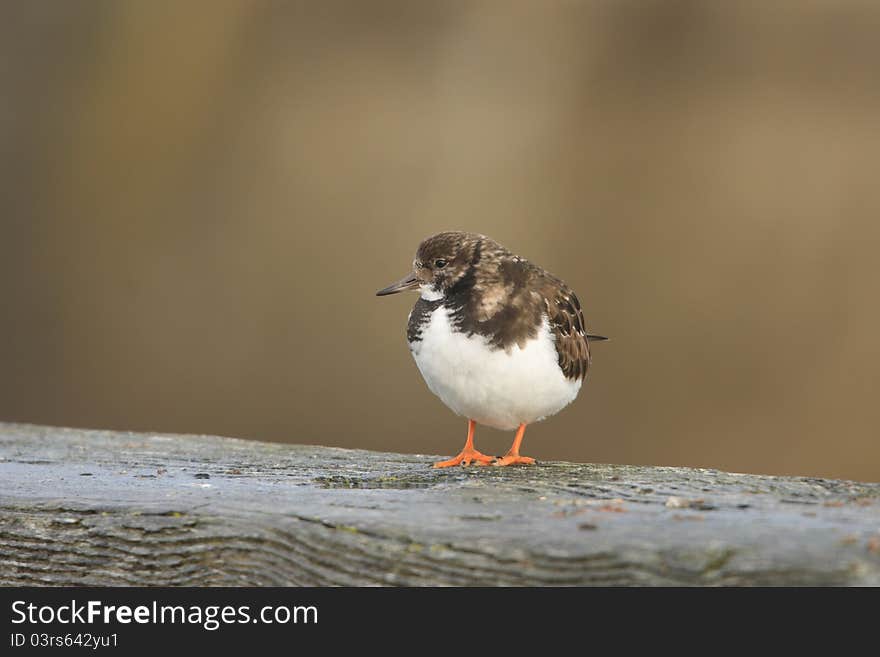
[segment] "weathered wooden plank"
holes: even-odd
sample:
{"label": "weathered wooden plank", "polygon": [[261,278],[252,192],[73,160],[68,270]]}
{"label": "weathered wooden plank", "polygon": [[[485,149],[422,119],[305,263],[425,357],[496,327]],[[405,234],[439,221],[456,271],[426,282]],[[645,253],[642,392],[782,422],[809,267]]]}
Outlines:
{"label": "weathered wooden plank", "polygon": [[0,585],[880,585],[880,484],[734,474],[702,469],[549,463],[530,468],[433,470],[429,466],[435,457],[381,453],[312,446],[271,444],[225,438],[140,434],[0,424]]}

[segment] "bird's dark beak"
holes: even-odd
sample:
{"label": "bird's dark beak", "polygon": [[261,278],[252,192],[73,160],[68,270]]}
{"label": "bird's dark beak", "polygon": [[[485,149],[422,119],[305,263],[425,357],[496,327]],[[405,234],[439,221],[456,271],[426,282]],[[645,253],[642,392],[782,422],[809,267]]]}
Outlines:
{"label": "bird's dark beak", "polygon": [[378,296],[382,296],[394,294],[404,291],[416,289],[420,285],[420,281],[416,276],[414,272],[411,272],[401,280],[380,290],[375,294]]}

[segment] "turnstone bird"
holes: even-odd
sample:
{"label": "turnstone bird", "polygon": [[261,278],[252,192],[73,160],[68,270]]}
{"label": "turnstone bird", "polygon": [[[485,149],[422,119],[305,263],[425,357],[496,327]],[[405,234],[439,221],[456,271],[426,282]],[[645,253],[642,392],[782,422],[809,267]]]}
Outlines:
{"label": "turnstone bird", "polygon": [[[437,468],[468,464],[493,465],[535,464],[535,460],[519,453],[526,425],[556,414],[576,398],[591,363],[589,340],[606,340],[604,336],[588,335],[577,295],[561,280],[485,236],[462,232],[442,232],[425,239],[417,249],[412,271],[401,280],[375,293],[380,296],[418,289],[421,294],[408,318],[407,341],[416,363],[430,390],[455,412],[469,419],[468,434],[463,450],[453,458],[433,464]],[[473,447],[475,424],[516,431],[514,443],[505,456],[498,458],[482,454]]]}

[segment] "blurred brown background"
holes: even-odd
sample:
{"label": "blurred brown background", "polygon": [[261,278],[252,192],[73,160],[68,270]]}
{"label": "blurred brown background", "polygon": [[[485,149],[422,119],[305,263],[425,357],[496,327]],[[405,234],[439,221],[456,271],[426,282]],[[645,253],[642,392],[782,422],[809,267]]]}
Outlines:
{"label": "blurred brown background", "polygon": [[[591,329],[614,339],[594,347],[594,368],[580,399],[562,414],[529,430],[523,452],[545,459],[705,466],[747,472],[804,474],[880,481],[877,252],[880,241],[880,5],[871,0],[671,1],[408,2],[263,2],[19,1],[0,5],[0,419],[79,426],[236,435],[248,438],[451,455],[461,447],[466,428],[424,385],[405,345],[404,326],[414,295],[377,299],[373,292],[404,274],[420,239],[444,228],[483,232],[566,279],[580,295]],[[486,452],[505,451],[513,436],[483,428],[477,443]]]}

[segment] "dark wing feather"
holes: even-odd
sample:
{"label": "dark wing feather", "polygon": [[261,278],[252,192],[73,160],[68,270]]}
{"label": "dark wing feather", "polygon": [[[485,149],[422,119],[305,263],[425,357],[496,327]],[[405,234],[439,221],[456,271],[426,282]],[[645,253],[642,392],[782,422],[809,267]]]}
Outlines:
{"label": "dark wing feather", "polygon": [[576,380],[585,378],[591,362],[589,345],[584,318],[578,298],[571,289],[560,280],[548,275],[542,289],[550,327],[555,337],[555,343],[560,367],[567,378]]}

